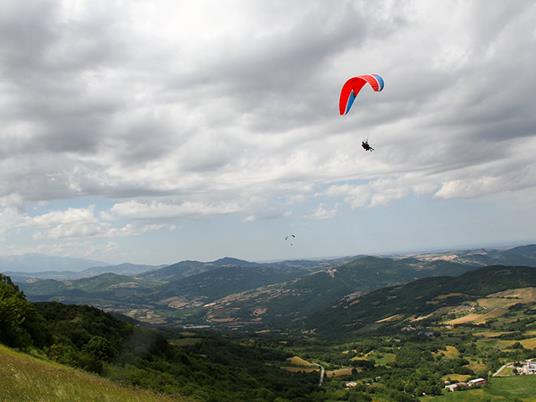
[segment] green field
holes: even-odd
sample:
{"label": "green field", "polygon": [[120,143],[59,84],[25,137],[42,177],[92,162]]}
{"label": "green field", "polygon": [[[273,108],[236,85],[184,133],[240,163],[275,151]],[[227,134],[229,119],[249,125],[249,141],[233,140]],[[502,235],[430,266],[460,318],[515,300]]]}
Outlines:
{"label": "green field", "polygon": [[74,401],[101,402],[157,402],[186,401],[186,399],[172,398],[168,396],[162,396],[145,390],[123,387],[103,378],[75,369],[51,362],[35,358],[0,345],[0,402],[32,402],[36,401],[45,402],[70,402]]}
{"label": "green field", "polygon": [[495,402],[512,402],[517,399],[526,402],[536,402],[536,376],[515,376],[517,377],[497,378],[493,378],[487,386],[481,389],[453,392],[449,392],[440,397],[430,398],[423,398],[422,401],[445,402],[449,401],[464,402],[482,402],[486,401]]}
{"label": "green field", "polygon": [[377,365],[381,365],[386,366],[391,364],[394,363],[396,354],[392,353],[388,353],[372,352],[367,355],[368,360],[373,359]]}

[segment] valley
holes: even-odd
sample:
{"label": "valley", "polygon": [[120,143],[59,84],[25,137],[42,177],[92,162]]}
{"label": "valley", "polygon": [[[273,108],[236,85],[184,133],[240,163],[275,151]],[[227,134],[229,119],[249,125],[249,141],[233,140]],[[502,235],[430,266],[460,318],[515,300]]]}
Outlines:
{"label": "valley", "polygon": [[[292,376],[286,379],[307,392],[306,401],[366,400],[393,401],[463,400],[468,396],[493,400],[506,395],[532,402],[530,392],[511,390],[509,384],[518,384],[520,390],[528,389],[535,376],[515,376],[512,363],[536,358],[536,268],[511,265],[485,266],[474,259],[453,261],[450,255],[434,254],[433,259],[428,255],[379,257],[361,256],[319,261],[285,261],[273,263],[256,263],[226,258],[207,263],[188,261],[132,275],[123,275],[109,272],[86,278],[67,280],[28,278],[18,279],[18,285],[48,321],[60,318],[53,311],[64,305],[50,302],[93,305],[137,327],[160,331],[176,353],[188,353],[188,361],[200,361],[197,370],[205,370],[202,356],[211,356],[212,364],[241,365],[249,372],[253,363],[247,358],[240,363],[232,355],[244,348],[259,352],[258,369],[277,383],[284,372]],[[122,363],[116,362],[111,366],[104,361],[102,374],[115,381],[138,384]],[[479,389],[447,393],[444,386],[483,377],[490,383]],[[224,364],[214,348],[218,343],[223,350],[234,350]],[[172,395],[189,396],[178,382]],[[514,248],[503,252],[512,261],[519,261]],[[142,386],[166,393],[164,388],[148,383]],[[494,259],[506,260],[495,250],[490,253]],[[531,258],[526,248],[522,248],[524,262]],[[484,258],[480,249],[478,259]],[[463,255],[474,255],[470,250]],[[289,400],[301,400],[295,396]]]}
{"label": "valley", "polygon": [[185,325],[201,325],[232,330],[248,331],[271,330],[277,331],[291,327],[298,328],[307,317],[327,309],[341,300],[352,300],[372,290],[430,276],[456,275],[475,268],[477,266],[441,261],[423,261],[412,258],[385,258],[363,256],[319,261],[284,261],[277,263],[254,263],[228,258],[206,263],[187,261],[132,276],[105,273],[93,277],[67,281],[33,278],[16,278],[21,289],[34,301],[60,301],[66,303],[90,304],[108,311],[114,311],[150,324]]}

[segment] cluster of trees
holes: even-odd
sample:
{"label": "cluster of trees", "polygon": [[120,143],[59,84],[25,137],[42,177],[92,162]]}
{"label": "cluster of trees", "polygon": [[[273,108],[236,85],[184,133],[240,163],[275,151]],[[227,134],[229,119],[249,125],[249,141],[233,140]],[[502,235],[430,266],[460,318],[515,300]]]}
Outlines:
{"label": "cluster of trees", "polygon": [[44,330],[52,335],[52,342],[42,348],[49,357],[64,364],[101,374],[103,374],[105,364],[115,361],[123,347],[124,340],[134,333],[134,326],[130,323],[117,320],[97,309],[89,306],[65,305],[54,302],[48,303],[34,303],[35,308],[45,321]]}
{"label": "cluster of trees", "polygon": [[49,331],[43,331],[44,324],[44,320],[37,312],[34,306],[27,301],[16,285],[13,284],[10,278],[4,275],[0,274],[0,342],[12,347],[25,348],[34,345],[38,347],[43,346],[51,342],[51,337]]}

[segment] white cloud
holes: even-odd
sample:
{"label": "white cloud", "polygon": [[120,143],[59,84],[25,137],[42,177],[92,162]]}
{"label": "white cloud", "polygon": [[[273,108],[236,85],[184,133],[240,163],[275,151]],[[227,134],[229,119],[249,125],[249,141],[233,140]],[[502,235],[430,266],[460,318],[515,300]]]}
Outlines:
{"label": "white cloud", "polygon": [[28,219],[28,223],[32,225],[44,227],[48,227],[60,225],[81,224],[94,224],[98,222],[94,214],[93,207],[88,208],[69,208],[63,211],[54,211],[33,217]]}
{"label": "white cloud", "polygon": [[199,202],[186,202],[178,203],[151,201],[152,202],[142,202],[131,200],[129,201],[115,204],[106,215],[107,218],[118,217],[136,219],[157,219],[187,217],[195,217],[233,213],[239,211],[238,205],[225,203],[219,204],[207,204]]}
{"label": "white cloud", "polygon": [[325,206],[324,204],[320,204],[315,210],[305,216],[306,218],[311,219],[320,220],[331,219],[336,216],[337,212],[337,208],[330,209]]}
{"label": "white cloud", "polygon": [[479,195],[496,191],[500,184],[500,178],[488,176],[486,177],[480,177],[475,179],[463,180],[451,180],[443,183],[440,189],[434,194],[438,197],[443,198],[465,197],[470,198]]}
{"label": "white cloud", "polygon": [[54,211],[35,216],[25,216],[19,226],[38,230],[33,236],[34,240],[54,239],[77,238],[89,238],[93,237],[104,238],[135,236],[151,231],[156,231],[168,227],[168,225],[160,224],[134,224],[130,223],[123,225],[115,226],[98,218],[94,211],[94,207],[87,208],[71,208],[61,211]]}
{"label": "white cloud", "polygon": [[371,196],[369,187],[365,185],[357,185],[353,186],[351,185],[346,184],[342,185],[334,185],[329,187],[326,192],[326,195],[333,197],[344,197],[344,200],[353,208],[357,208],[365,206],[369,204]]}

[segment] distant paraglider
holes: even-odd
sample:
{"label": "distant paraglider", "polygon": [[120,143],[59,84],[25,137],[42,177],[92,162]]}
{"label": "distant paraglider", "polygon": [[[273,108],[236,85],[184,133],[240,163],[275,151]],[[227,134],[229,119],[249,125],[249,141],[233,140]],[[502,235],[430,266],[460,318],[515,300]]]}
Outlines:
{"label": "distant paraglider", "polygon": [[285,241],[289,242],[290,246],[293,246],[294,245],[293,240],[297,237],[293,234],[290,234],[285,237]]}
{"label": "distant paraglider", "polygon": [[368,139],[367,139],[363,141],[362,142],[361,146],[362,144],[363,149],[365,149],[365,151],[369,151],[371,152],[375,149],[371,147],[368,142]]}
{"label": "distant paraglider", "polygon": [[[339,109],[340,115],[346,115],[350,110],[357,96],[363,87],[368,83],[375,92],[381,92],[384,87],[384,80],[379,74],[369,74],[351,78],[342,86],[339,102]],[[364,150],[372,152],[374,149],[369,144],[367,139],[361,143]]]}

